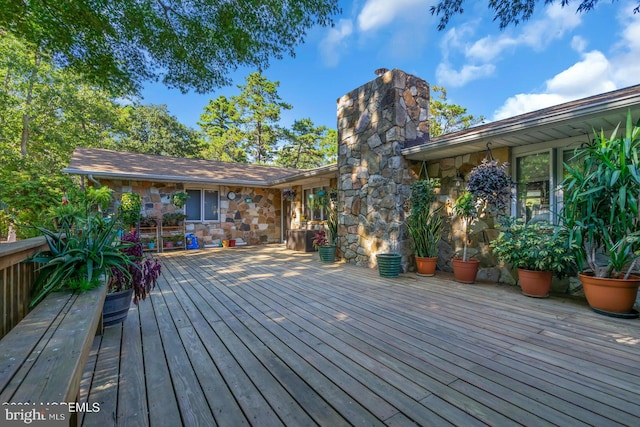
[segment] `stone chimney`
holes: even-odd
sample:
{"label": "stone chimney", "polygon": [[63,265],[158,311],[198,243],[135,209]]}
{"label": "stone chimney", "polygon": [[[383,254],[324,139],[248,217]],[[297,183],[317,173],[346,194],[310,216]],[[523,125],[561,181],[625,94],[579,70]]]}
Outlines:
{"label": "stone chimney", "polygon": [[376,254],[395,251],[403,256],[402,269],[406,272],[410,261],[411,249],[404,223],[406,202],[410,195],[410,186],[418,177],[410,168],[408,162],[400,153],[403,148],[427,142],[429,135],[428,113],[429,103],[429,86],[425,81],[394,68],[337,100],[338,130],[338,188],[340,213],[339,218],[339,249],[346,261],[357,265],[376,266]]}

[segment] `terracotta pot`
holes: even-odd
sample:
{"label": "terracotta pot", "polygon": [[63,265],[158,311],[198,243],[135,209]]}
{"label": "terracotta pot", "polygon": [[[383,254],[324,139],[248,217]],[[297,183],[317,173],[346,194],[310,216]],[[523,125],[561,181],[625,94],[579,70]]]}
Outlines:
{"label": "terracotta pot", "polygon": [[542,298],[548,297],[552,282],[553,274],[551,271],[537,271],[518,268],[518,276],[520,285],[523,295],[531,297]]}
{"label": "terracotta pot", "polygon": [[591,273],[579,273],[578,275],[582,283],[586,298],[591,308],[598,312],[602,312],[621,315],[634,313],[633,308],[637,295],[638,289],[640,285],[640,277],[631,275],[629,279],[607,278],[594,277]]}
{"label": "terracotta pot", "polygon": [[230,243],[230,241],[225,239],[226,240],[222,240],[222,246],[225,248],[229,247]]}
{"label": "terracotta pot", "polygon": [[416,256],[415,259],[416,261],[417,275],[422,276],[430,277],[435,275],[437,259],[437,257],[420,257]]}
{"label": "terracotta pot", "polygon": [[460,258],[454,258],[452,261],[455,280],[462,283],[470,284],[474,283],[477,273],[479,269],[479,259],[473,258],[469,258],[468,261],[464,261]]}

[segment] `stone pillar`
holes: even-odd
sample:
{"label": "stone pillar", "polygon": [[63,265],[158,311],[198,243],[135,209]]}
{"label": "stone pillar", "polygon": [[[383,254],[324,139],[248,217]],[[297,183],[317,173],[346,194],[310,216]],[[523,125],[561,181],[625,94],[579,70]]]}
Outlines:
{"label": "stone pillar", "polygon": [[376,266],[376,254],[395,251],[403,255],[403,270],[407,272],[411,251],[405,225],[405,204],[410,195],[410,185],[418,176],[409,167],[408,161],[399,153],[403,148],[428,141],[429,131],[428,121],[429,87],[425,81],[395,68],[338,99],[338,146],[339,244],[340,251],[347,262],[372,267]]}

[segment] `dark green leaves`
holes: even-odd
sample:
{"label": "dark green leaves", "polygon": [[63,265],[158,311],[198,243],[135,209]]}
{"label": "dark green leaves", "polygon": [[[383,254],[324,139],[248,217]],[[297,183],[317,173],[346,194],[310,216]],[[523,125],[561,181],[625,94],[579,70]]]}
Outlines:
{"label": "dark green leaves", "polygon": [[57,1],[33,0],[26,2],[19,0],[5,0],[0,10],[0,27],[54,56],[59,65],[72,68],[91,82],[116,94],[127,94],[138,91],[145,80],[160,80],[169,87],[186,92],[191,89],[201,94],[230,83],[228,74],[241,66],[262,69],[268,68],[270,58],[280,58],[287,54],[293,55],[293,48],[303,41],[306,32],[316,24],[325,26],[332,24],[332,16],[339,12],[336,0],[247,0],[230,2],[204,1],[195,2],[142,0],[93,0]]}

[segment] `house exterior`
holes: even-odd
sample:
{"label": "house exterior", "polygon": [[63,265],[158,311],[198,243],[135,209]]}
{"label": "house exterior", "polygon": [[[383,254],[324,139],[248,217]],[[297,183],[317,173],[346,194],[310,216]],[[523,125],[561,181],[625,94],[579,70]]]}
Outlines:
{"label": "house exterior", "polygon": [[[161,221],[163,215],[182,211],[186,214],[185,231],[196,236],[201,246],[219,246],[222,240],[236,240],[250,245],[282,242],[287,230],[300,227],[301,207],[301,195],[315,187],[329,187],[335,174],[335,165],[308,171],[258,165],[211,161],[86,148],[75,149],[71,162],[65,172],[83,177],[84,182],[89,185],[105,185],[112,189],[116,200],[124,193],[134,192],[142,195],[143,215]],[[178,209],[172,202],[172,196],[177,192],[186,192],[189,196],[184,209]],[[299,195],[294,201],[282,200],[282,188],[295,189]],[[288,214],[282,215],[285,207]]]}
{"label": "house exterior", "polygon": [[[323,212],[309,208],[309,201],[319,192],[336,189],[339,214],[339,252],[344,261],[365,266],[375,266],[375,254],[392,250],[402,253],[404,270],[412,269],[411,243],[403,227],[412,182],[423,177],[440,178],[439,201],[449,218],[440,250],[439,269],[451,271],[450,259],[462,246],[462,230],[452,212],[453,203],[464,186],[464,180],[470,170],[488,156],[510,164],[511,176],[517,184],[512,198],[511,215],[529,220],[547,219],[553,221],[562,205],[562,194],[556,189],[563,177],[563,162],[570,160],[572,149],[592,139],[593,129],[609,132],[624,120],[629,109],[635,119],[640,118],[640,85],[582,99],[430,139],[428,118],[429,86],[425,81],[395,68],[338,99],[338,163],[311,170],[303,170],[126,153],[92,149],[77,149],[66,171],[113,188],[117,195],[134,190],[143,196],[144,214],[157,217],[175,210],[170,197],[175,191],[186,191],[190,196],[186,207],[187,231],[195,234],[203,245],[217,245],[221,239],[241,239],[250,244],[285,242],[297,230],[312,230],[323,226]],[[483,218],[472,228],[471,246],[481,261],[480,279],[513,282],[510,272],[497,265],[487,245],[498,233],[491,218]],[[281,197],[284,189],[296,191],[293,200]]]}

